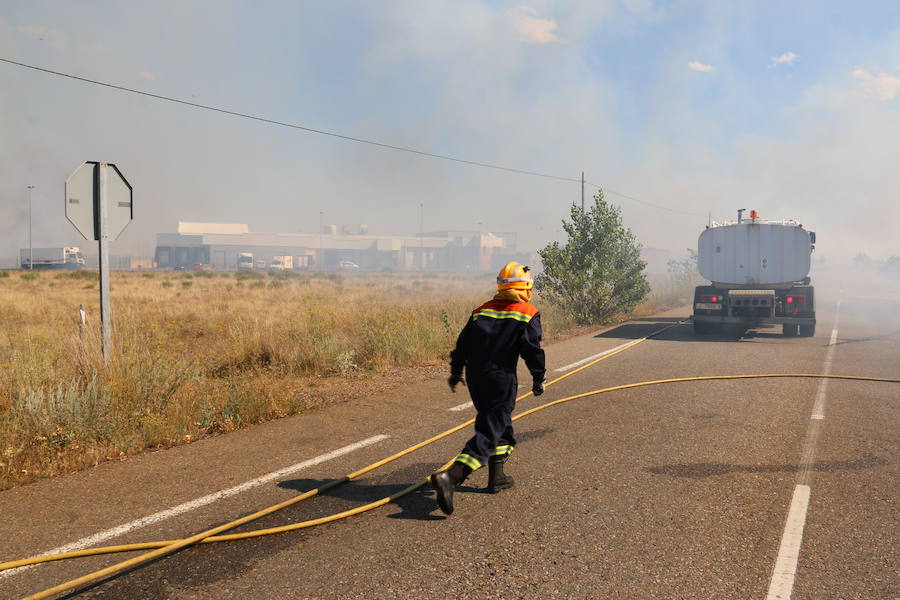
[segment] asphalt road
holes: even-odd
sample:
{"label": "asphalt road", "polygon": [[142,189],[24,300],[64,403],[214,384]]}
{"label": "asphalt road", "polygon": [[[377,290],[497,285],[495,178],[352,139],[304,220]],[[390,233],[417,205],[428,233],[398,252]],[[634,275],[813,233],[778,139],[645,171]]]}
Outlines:
{"label": "asphalt road", "polygon": [[[900,597],[900,529],[897,518],[900,385],[804,379],[766,379],[669,384],[598,395],[553,407],[518,421],[519,445],[507,467],[517,486],[494,496],[483,492],[487,474],[477,471],[456,495],[457,512],[445,519],[427,488],[370,513],[299,532],[190,548],[72,595],[81,598],[762,598],[770,597],[864,599]],[[141,526],[102,542],[107,544],[183,537],[275,503],[373,462],[463,421],[473,410],[450,411],[467,397],[450,393],[437,374],[362,402],[349,403],[0,494],[0,559],[7,560],[38,554],[377,435],[389,437],[199,507]],[[552,386],[542,398],[522,401],[522,407],[612,385],[674,377],[753,373],[830,373],[895,378],[900,374],[900,294],[861,295],[819,292],[817,336],[785,339],[775,329],[699,338],[683,324]],[[470,432],[463,431],[334,490],[243,527],[239,531],[285,524],[334,513],[390,494],[421,479],[456,454]],[[634,340],[689,314],[684,308],[548,347],[551,370]],[[0,578],[0,597],[20,597],[132,556],[123,554],[41,565]]]}

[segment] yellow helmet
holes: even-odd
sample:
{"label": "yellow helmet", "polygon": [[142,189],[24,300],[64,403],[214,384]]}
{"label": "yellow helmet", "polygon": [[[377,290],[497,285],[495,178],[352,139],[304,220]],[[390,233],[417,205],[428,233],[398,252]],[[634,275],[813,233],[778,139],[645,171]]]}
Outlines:
{"label": "yellow helmet", "polygon": [[533,286],[533,279],[528,266],[523,266],[516,262],[508,262],[500,271],[497,277],[498,291],[514,289],[521,290],[530,290]]}

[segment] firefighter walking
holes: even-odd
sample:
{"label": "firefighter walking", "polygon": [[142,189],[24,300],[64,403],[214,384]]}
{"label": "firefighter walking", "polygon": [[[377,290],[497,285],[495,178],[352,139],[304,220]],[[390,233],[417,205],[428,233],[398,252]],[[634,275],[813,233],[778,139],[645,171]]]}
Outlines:
{"label": "firefighter walking", "polygon": [[489,469],[487,491],[494,493],[513,486],[513,478],[504,473],[503,467],[516,445],[511,418],[518,388],[516,370],[519,356],[523,358],[533,380],[532,391],[536,397],[544,392],[545,359],[541,344],[542,331],[539,310],[531,304],[533,278],[528,267],[511,261],[502,268],[497,278],[497,293],[493,299],[475,309],[459,336],[451,356],[449,386],[454,393],[458,384],[467,382],[472,401],[477,411],[474,434],[448,469],[431,475],[431,480],[441,510],[449,516],[453,511],[453,495],[455,487],[464,481],[468,475],[486,464]]}

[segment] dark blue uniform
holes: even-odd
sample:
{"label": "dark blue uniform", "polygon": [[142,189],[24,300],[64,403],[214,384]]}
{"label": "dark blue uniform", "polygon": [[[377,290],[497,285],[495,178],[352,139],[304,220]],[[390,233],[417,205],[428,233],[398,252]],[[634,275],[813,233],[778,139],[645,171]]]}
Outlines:
{"label": "dark blue uniform", "polygon": [[530,303],[498,300],[494,299],[474,310],[470,319],[460,334],[455,348],[451,354],[451,375],[459,376],[465,370],[469,391],[476,410],[475,433],[455,460],[475,470],[486,464],[492,456],[505,457],[514,449],[516,443],[513,432],[511,414],[515,404],[517,385],[516,368],[519,356],[523,358],[534,380],[543,382],[545,374],[545,355],[540,346],[542,333],[539,310]]}

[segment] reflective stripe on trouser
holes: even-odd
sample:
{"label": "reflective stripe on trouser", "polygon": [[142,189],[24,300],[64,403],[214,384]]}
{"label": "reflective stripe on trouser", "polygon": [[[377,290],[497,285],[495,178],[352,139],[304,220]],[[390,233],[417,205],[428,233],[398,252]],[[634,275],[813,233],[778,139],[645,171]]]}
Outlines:
{"label": "reflective stripe on trouser", "polygon": [[516,442],[513,432],[511,414],[514,407],[517,388],[516,374],[499,371],[482,371],[471,368],[466,368],[466,378],[472,401],[477,411],[475,422],[475,435],[469,440],[456,460],[475,470],[486,464],[492,456],[508,456],[514,448]]}

